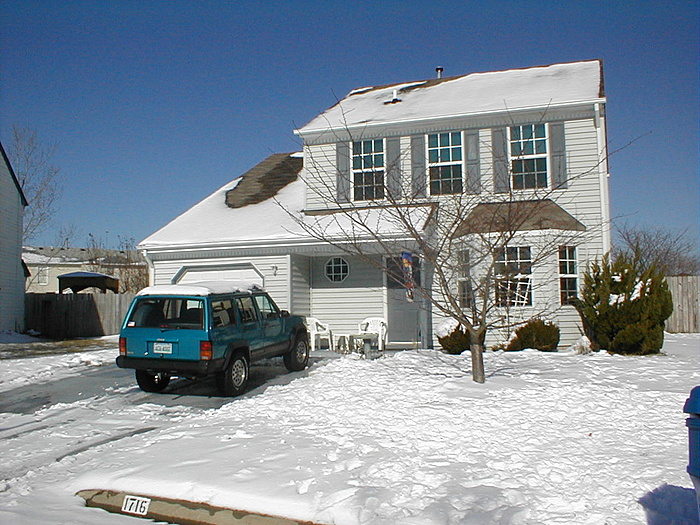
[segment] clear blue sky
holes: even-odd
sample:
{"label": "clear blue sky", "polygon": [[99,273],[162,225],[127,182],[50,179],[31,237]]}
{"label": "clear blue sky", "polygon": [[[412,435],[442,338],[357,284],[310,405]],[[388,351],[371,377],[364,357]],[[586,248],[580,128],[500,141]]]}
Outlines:
{"label": "clear blue sky", "polygon": [[[293,132],[355,87],[432,78],[438,65],[452,75],[598,58],[603,59],[608,103],[608,133],[611,152],[640,136],[644,136],[610,159],[612,214],[635,224],[698,232],[700,191],[698,169],[698,1],[689,1],[429,2],[231,1],[99,1],[3,0],[0,4],[0,139],[7,146],[13,124],[34,129],[45,143],[59,143],[55,161],[64,174],[63,193],[55,226],[75,224],[83,240],[89,232],[113,246],[118,236],[139,241],[271,153],[295,151],[300,147]],[[39,238],[34,244],[52,244],[55,228]]]}

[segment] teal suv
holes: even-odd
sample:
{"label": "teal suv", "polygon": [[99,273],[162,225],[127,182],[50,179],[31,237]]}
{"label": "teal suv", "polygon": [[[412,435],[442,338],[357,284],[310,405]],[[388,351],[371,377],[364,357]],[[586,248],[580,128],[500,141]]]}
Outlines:
{"label": "teal suv", "polygon": [[117,366],[135,370],[136,380],[141,389],[148,392],[161,392],[173,376],[193,378],[215,375],[218,388],[224,396],[236,396],[246,391],[249,376],[250,364],[261,359],[283,355],[284,364],[289,371],[300,371],[307,367],[309,356],[308,334],[302,318],[279,308],[266,292],[254,285],[238,285],[223,282],[164,285],[148,287],[141,291],[133,301],[125,318],[120,334]]}

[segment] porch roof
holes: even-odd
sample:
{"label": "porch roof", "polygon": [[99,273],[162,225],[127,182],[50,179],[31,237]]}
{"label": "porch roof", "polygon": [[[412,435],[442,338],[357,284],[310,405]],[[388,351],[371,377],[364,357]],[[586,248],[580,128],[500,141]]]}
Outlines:
{"label": "porch roof", "polygon": [[476,206],[467,217],[456,229],[452,237],[457,238],[468,234],[481,233],[515,231],[527,231],[553,229],[572,231],[587,231],[585,226],[551,199],[541,199],[539,200],[517,201],[509,201],[490,203],[481,203]]}

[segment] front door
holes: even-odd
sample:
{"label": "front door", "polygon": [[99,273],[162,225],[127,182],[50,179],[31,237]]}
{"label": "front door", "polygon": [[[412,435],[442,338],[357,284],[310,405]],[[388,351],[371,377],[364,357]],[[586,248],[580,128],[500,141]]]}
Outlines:
{"label": "front door", "polygon": [[[389,271],[386,277],[387,305],[388,343],[395,347],[412,348],[420,346],[421,342],[421,311],[419,297],[409,298],[407,292],[405,273],[403,271],[401,258],[394,258],[388,264]],[[420,272],[417,261],[413,261],[412,278],[415,283],[420,284]]]}

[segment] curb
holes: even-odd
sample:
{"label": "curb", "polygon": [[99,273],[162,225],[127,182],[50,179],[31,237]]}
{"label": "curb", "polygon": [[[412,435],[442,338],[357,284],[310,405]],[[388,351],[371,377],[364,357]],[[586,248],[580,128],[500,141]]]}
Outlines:
{"label": "curb", "polygon": [[95,489],[77,491],[76,495],[84,499],[87,507],[96,507],[113,513],[182,525],[319,525],[311,522],[291,520],[287,518],[258,514],[245,511],[213,506],[205,503],[199,503],[181,500],[133,494],[127,494],[132,498],[136,498],[147,503],[142,507],[131,512],[123,510],[126,493],[115,491]]}

